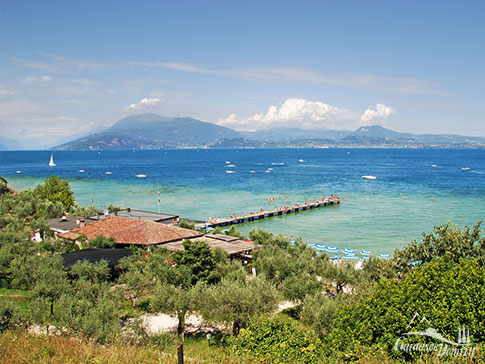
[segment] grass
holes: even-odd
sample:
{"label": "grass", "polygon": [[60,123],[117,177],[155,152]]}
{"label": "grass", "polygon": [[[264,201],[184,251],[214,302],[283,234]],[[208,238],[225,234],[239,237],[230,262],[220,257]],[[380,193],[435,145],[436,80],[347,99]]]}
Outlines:
{"label": "grass", "polygon": [[[6,331],[0,335],[0,363],[5,364],[95,364],[107,363],[118,364],[173,364],[178,362],[174,337],[165,333],[150,343],[141,345],[120,343],[105,346],[96,344],[90,341],[72,337],[35,335],[22,331]],[[235,356],[223,345],[224,336],[216,333],[211,339],[211,346],[209,346],[205,334],[188,335],[184,343],[184,362],[190,364],[200,364],[204,363],[217,364],[253,364],[270,362],[249,357]],[[400,360],[396,362],[385,353],[373,353],[369,352],[361,352],[358,358],[339,355],[332,358],[322,358],[322,363],[342,364],[347,363],[376,364],[385,364],[404,363]],[[412,362],[420,364],[429,364],[440,363],[444,364],[459,363],[483,363],[485,358],[482,351],[478,348],[475,358],[442,358],[434,356],[418,359]]]}
{"label": "grass", "polygon": [[[126,344],[118,343],[106,346],[98,345],[88,341],[60,336],[38,336],[22,332],[5,332],[0,337],[0,362],[4,364],[81,364],[89,363],[142,364],[162,363],[172,364],[177,362],[177,355],[175,342],[171,345],[158,345],[153,343],[142,345]],[[201,363],[254,364],[259,362],[249,358],[237,357],[229,352],[220,342],[220,338],[215,337],[214,344],[209,347],[205,335],[198,335],[188,336],[184,343],[184,355],[185,363],[197,364]]]}
{"label": "grass", "polygon": [[30,293],[30,291],[14,289],[2,288],[0,288],[0,296],[18,296],[29,297]]}
{"label": "grass", "polygon": [[4,288],[0,288],[0,301],[9,302],[16,306],[19,312],[23,315],[27,314],[29,310],[30,298],[30,292],[22,290],[16,290]]}

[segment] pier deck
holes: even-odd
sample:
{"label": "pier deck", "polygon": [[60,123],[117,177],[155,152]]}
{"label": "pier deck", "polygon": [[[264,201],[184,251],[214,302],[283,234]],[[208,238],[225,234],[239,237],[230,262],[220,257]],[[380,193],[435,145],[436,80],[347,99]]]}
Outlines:
{"label": "pier deck", "polygon": [[302,204],[298,204],[291,206],[280,207],[269,211],[262,211],[254,213],[246,214],[242,216],[238,216],[219,219],[214,220],[210,220],[203,224],[198,224],[197,227],[204,228],[210,228],[221,227],[244,223],[257,220],[269,218],[276,216],[280,216],[307,210],[323,207],[340,204],[340,198],[336,196],[325,199],[326,200],[312,201]]}

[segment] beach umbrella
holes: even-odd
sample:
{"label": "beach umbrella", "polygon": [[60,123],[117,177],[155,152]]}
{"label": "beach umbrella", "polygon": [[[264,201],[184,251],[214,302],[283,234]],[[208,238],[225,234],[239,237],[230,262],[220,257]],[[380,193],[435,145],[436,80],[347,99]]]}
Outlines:
{"label": "beach umbrella", "polygon": [[308,243],[310,244],[306,244],[311,247],[316,247],[316,244],[312,243]]}
{"label": "beach umbrella", "polygon": [[349,255],[353,255],[354,253],[354,251],[350,249],[345,248],[341,251],[344,253]]}
{"label": "beach umbrella", "polygon": [[294,240],[290,240],[290,245],[294,245],[295,243],[295,241]]}
{"label": "beach umbrella", "polygon": [[338,258],[338,254],[335,254],[335,257],[330,260],[333,262],[334,262],[338,261],[339,257]]}
{"label": "beach umbrella", "polygon": [[379,258],[388,259],[391,257],[389,254],[379,254],[378,256]]}
{"label": "beach umbrella", "polygon": [[368,256],[364,256],[359,259],[361,260],[367,260],[370,258]]}
{"label": "beach umbrella", "polygon": [[324,249],[328,252],[336,252],[339,250],[336,247],[332,246],[328,246]]}
{"label": "beach umbrella", "polygon": [[360,254],[364,256],[369,256],[371,252],[368,250],[361,250]]}
{"label": "beach umbrella", "polygon": [[326,246],[324,245],[317,245],[314,247],[318,250],[326,250]]}
{"label": "beach umbrella", "polygon": [[343,256],[345,257],[343,258],[354,259],[359,258],[354,254],[347,254]]}

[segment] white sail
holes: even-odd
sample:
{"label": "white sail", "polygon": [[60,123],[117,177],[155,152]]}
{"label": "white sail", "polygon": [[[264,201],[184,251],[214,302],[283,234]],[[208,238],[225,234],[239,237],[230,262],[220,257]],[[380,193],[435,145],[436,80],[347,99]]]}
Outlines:
{"label": "white sail", "polygon": [[57,165],[55,164],[53,159],[53,155],[51,154],[50,160],[49,162],[49,166],[52,167]]}

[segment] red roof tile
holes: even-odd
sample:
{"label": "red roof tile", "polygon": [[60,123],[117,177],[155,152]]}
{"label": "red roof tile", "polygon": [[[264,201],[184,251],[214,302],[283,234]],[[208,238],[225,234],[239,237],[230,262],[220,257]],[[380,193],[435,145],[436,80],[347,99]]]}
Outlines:
{"label": "red roof tile", "polygon": [[85,235],[88,240],[100,235],[106,237],[113,237],[118,244],[139,245],[151,245],[165,243],[178,240],[200,236],[203,234],[195,231],[167,225],[150,221],[136,220],[115,216],[110,216],[106,218],[95,222],[93,222],[83,227],[74,228],[71,232]]}

